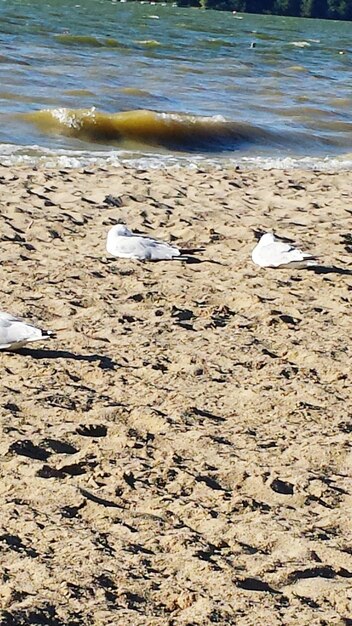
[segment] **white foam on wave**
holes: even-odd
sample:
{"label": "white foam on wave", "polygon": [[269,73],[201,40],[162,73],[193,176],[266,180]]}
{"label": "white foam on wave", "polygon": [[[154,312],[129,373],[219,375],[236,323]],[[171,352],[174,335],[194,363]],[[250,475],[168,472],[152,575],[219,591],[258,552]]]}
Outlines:
{"label": "white foam on wave", "polygon": [[315,157],[263,157],[259,156],[255,157],[242,157],[240,160],[242,165],[248,167],[268,170],[269,169],[294,169],[328,171],[348,171],[352,170],[352,154],[339,157],[327,157],[323,158]]}
{"label": "white foam on wave", "polygon": [[[82,124],[81,120],[71,111],[69,109],[62,107],[54,109],[48,109],[47,111],[51,113],[54,119],[58,120],[62,124],[68,127],[73,128],[79,128]],[[85,117],[90,118],[94,118],[96,111],[96,107],[92,107],[85,112]]]}
{"label": "white foam on wave", "polygon": [[239,166],[245,169],[260,169],[264,170],[275,169],[281,170],[288,169],[294,169],[328,171],[352,171],[352,154],[321,158],[317,157],[243,156],[232,157],[228,155],[212,157],[199,155],[177,155],[138,153],[120,150],[108,151],[78,151],[63,149],[52,150],[37,145],[27,146],[21,146],[10,144],[0,144],[0,164],[7,166],[26,165],[31,166],[42,165],[49,168],[77,168],[91,166],[114,167],[125,166],[152,169],[175,167],[184,167],[194,169],[199,167],[220,168],[231,166]]}
{"label": "white foam on wave", "polygon": [[311,45],[309,42],[305,41],[292,41],[294,42],[290,42],[290,45],[301,48],[308,47],[312,46]]}

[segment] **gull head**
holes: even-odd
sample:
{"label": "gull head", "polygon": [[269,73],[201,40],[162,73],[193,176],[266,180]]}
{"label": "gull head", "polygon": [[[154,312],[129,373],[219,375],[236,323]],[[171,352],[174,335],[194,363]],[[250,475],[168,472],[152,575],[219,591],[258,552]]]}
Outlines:
{"label": "gull head", "polygon": [[109,234],[112,236],[120,236],[124,237],[124,236],[128,237],[133,235],[133,233],[129,230],[125,224],[119,223],[118,223],[110,229]]}
{"label": "gull head", "polygon": [[262,235],[259,241],[259,244],[265,246],[273,243],[276,241],[274,236],[273,233],[266,233]]}

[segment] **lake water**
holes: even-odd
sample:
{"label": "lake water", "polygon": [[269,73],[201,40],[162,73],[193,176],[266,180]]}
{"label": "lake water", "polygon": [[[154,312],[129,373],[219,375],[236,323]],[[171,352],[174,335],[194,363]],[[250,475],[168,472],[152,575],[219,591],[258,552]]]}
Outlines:
{"label": "lake water", "polygon": [[4,162],[44,159],[63,163],[104,162],[144,158],[152,162],[194,161],[202,158],[219,161],[224,159],[270,166],[300,164],[333,167],[352,167],[352,81],[352,23],[239,14],[138,3],[124,3],[102,0],[1,0],[0,5],[0,159]]}

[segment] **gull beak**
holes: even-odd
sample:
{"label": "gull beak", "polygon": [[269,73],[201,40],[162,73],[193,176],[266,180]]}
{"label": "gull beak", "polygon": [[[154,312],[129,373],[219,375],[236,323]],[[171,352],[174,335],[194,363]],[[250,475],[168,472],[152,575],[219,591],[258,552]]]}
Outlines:
{"label": "gull beak", "polygon": [[255,229],[252,229],[252,231],[256,240],[259,241],[264,234],[265,234],[264,231]]}

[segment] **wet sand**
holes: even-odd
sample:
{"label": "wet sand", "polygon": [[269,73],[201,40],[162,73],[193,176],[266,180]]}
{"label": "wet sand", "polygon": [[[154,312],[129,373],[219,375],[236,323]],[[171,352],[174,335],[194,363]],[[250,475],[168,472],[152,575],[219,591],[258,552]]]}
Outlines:
{"label": "wet sand", "polygon": [[[350,462],[350,417],[352,242],[351,174],[343,173],[218,170],[138,170],[133,168],[64,170],[0,167],[1,308],[57,331],[56,338],[18,354],[1,352],[1,518],[0,545],[2,626],[41,624],[48,626],[187,626],[212,624],[329,626],[351,624]],[[106,232],[116,219],[124,219],[130,227],[188,248],[204,248],[193,263],[175,262],[147,264],[109,258],[105,250]],[[278,235],[292,238],[303,248],[322,257],[324,271],[260,270],[250,259],[257,229],[274,230]]]}

